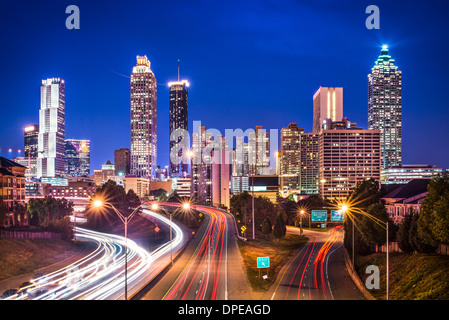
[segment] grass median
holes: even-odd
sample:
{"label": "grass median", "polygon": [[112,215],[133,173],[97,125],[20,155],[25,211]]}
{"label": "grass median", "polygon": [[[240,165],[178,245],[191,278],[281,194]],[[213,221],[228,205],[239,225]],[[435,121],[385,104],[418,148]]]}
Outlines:
{"label": "grass median", "polygon": [[[280,240],[274,239],[271,235],[267,236],[263,235],[258,236],[255,240],[249,239],[246,241],[239,240],[238,243],[241,255],[245,264],[247,278],[253,290],[260,292],[267,291],[276,278],[276,277],[283,265],[287,262],[289,258],[294,252],[308,241],[308,237],[292,234],[288,234]],[[270,257],[270,268],[257,269],[257,257]],[[269,274],[266,280],[263,276]]]}
{"label": "grass median", "polygon": [[[449,300],[449,256],[434,254],[414,254],[390,253],[390,300]],[[356,266],[363,283],[369,275],[365,274],[366,268],[370,265],[375,265],[379,267],[380,275],[380,289],[370,291],[374,298],[382,300],[386,298],[386,253],[377,253],[365,256],[358,256],[356,260]]]}

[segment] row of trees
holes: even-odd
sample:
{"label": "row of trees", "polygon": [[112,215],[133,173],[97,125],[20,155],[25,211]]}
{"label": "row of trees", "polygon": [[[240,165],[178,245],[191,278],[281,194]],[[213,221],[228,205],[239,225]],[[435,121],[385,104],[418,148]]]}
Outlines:
{"label": "row of trees", "polygon": [[64,198],[59,199],[48,196],[44,198],[32,198],[28,201],[27,206],[19,209],[20,210],[28,210],[30,218],[30,225],[47,228],[49,231],[54,232],[61,233],[64,239],[71,239],[73,236],[73,232],[69,215],[71,215],[73,211],[73,203]]}
{"label": "row of trees", "polygon": [[[398,226],[392,223],[381,199],[382,192],[377,181],[373,179],[366,180],[358,184],[348,199],[348,203],[353,203],[358,210],[350,210],[355,217],[355,229],[354,238],[355,251],[359,254],[370,254],[373,246],[379,246],[385,244],[386,240],[385,228],[375,222],[367,215],[357,212],[365,212],[371,216],[389,223],[389,241],[398,241],[398,246],[403,252],[410,253],[415,252],[428,253],[435,252],[436,248],[441,244],[449,245],[449,173],[445,172],[429,180],[428,193],[421,205],[419,214],[415,212],[405,215],[403,220]],[[352,219],[345,219],[344,229],[345,233],[344,243],[348,251],[352,252]]]}

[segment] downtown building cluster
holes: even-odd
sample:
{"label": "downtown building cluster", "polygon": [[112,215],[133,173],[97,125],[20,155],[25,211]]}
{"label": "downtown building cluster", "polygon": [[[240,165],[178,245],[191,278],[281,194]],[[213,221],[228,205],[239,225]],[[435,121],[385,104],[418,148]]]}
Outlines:
{"label": "downtown building cluster", "polygon": [[[362,129],[345,117],[343,110],[343,87],[319,87],[313,96],[313,117],[312,130],[308,132],[296,122],[291,122],[278,133],[276,129],[268,131],[259,125],[244,132],[233,131],[233,136],[225,137],[195,120],[193,128],[189,128],[189,81],[180,78],[178,61],[178,78],[169,83],[169,141],[158,141],[157,112],[157,80],[147,56],[137,56],[137,62],[130,75],[130,147],[118,147],[114,152],[114,164],[109,160],[91,174],[90,161],[90,140],[65,138],[65,81],[59,77],[41,80],[39,124],[24,127],[24,156],[2,162],[0,175],[2,179],[2,199],[8,199],[8,209],[13,210],[13,201],[22,201],[24,197],[52,195],[59,197],[83,198],[82,204],[93,195],[97,187],[111,180],[124,187],[127,192],[132,189],[141,198],[155,199],[160,196],[174,196],[200,204],[230,208],[230,196],[243,192],[251,192],[255,195],[268,197],[273,202],[290,195],[305,197],[316,194],[323,198],[341,200],[349,195],[358,182],[371,177],[383,184],[405,184],[414,179],[428,178],[443,170],[429,165],[402,165],[402,74],[384,46],[368,77],[368,129]],[[158,145],[169,149],[170,161],[166,167],[158,166]],[[17,184],[7,175],[11,175],[20,180]],[[4,186],[20,186],[17,190]]]}

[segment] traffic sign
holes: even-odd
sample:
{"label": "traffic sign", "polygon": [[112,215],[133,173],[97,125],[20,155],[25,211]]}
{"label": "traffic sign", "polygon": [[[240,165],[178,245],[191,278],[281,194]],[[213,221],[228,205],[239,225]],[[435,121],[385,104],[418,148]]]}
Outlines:
{"label": "traffic sign", "polygon": [[257,257],[257,268],[269,268],[270,266],[270,264],[269,257]]}
{"label": "traffic sign", "polygon": [[331,210],[331,221],[340,221],[338,222],[344,221],[344,212],[343,212],[339,210]]}
{"label": "traffic sign", "polygon": [[327,221],[327,210],[312,210],[311,212],[312,218],[312,222],[322,222]]}

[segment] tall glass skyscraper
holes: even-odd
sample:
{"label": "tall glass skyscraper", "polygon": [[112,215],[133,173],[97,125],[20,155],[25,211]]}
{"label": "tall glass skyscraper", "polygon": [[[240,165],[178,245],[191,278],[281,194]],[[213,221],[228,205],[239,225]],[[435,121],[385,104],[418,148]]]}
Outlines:
{"label": "tall glass skyscraper", "polygon": [[399,166],[402,164],[402,73],[395,64],[395,60],[388,54],[388,47],[384,45],[382,48],[381,53],[372,69],[372,73],[368,75],[368,130],[379,130],[381,134],[381,165],[382,169]]}
{"label": "tall glass skyscraper", "polygon": [[[169,122],[170,144],[170,177],[178,177],[188,173],[188,163],[189,159],[183,154],[189,146],[188,141],[184,141],[187,137],[174,131],[180,129],[187,133],[188,127],[188,92],[189,82],[186,80],[179,81],[169,82]],[[183,144],[185,148],[180,148],[181,146],[174,148],[182,139],[184,143]],[[178,159],[179,163],[173,163],[174,157]],[[175,152],[178,150],[176,155],[171,152]],[[174,139],[172,142],[172,134]]]}
{"label": "tall glass skyscraper", "polygon": [[146,56],[137,56],[137,65],[133,67],[131,75],[131,90],[130,94],[131,98],[131,159],[130,163],[131,167],[131,174],[140,177],[151,178],[155,172],[157,163],[157,84],[155,76],[150,67],[150,62]]}
{"label": "tall glass skyscraper", "polygon": [[65,85],[64,80],[57,78],[42,80],[40,99],[39,124],[38,147],[37,172],[37,178],[46,177],[62,177],[64,174],[64,160],[65,120]]}
{"label": "tall glass skyscraper", "polygon": [[86,176],[90,174],[90,140],[66,139],[65,142],[65,171],[67,176]]}

